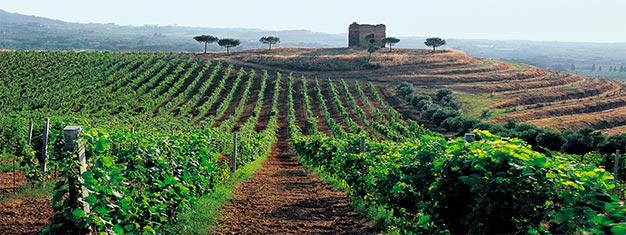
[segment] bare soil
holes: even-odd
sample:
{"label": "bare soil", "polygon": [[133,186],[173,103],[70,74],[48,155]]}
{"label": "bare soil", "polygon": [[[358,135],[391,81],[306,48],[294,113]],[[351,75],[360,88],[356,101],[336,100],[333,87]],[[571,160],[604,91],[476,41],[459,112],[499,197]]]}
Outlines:
{"label": "bare soil", "polygon": [[14,192],[18,186],[28,183],[28,181],[24,174],[20,171],[14,172],[4,172],[0,173],[0,200],[0,227],[0,234],[6,235],[11,234],[39,234],[39,231],[49,224],[48,218],[53,217],[53,211],[50,202],[50,198],[41,198],[35,199],[29,198],[25,199],[5,198],[3,194]]}
{"label": "bare soil", "polygon": [[317,175],[309,173],[307,169],[298,162],[286,141],[282,140],[274,146],[273,152],[253,178],[237,186],[234,190],[236,197],[234,201],[224,206],[222,216],[219,221],[220,229],[214,234],[373,234],[377,233],[377,229],[349,207],[350,200],[344,193],[321,181]]}
{"label": "bare soil", "polygon": [[50,198],[40,198],[38,199],[25,199],[27,200],[10,199],[0,202],[0,234],[10,235],[11,234],[40,234],[40,232],[45,226],[49,224],[48,218],[52,217],[54,213],[50,204]]}
{"label": "bare soil", "polygon": [[0,172],[0,194],[14,191],[17,187],[28,182],[24,174],[20,171],[11,171],[9,172]]}
{"label": "bare soil", "polygon": [[[350,198],[344,193],[323,182],[320,178],[298,162],[288,141],[289,137],[289,131],[287,125],[281,125],[278,135],[279,139],[273,147],[271,154],[251,179],[236,186],[234,190],[235,200],[225,205],[222,210],[222,216],[218,222],[220,226],[214,234],[374,234],[378,233],[378,229],[350,207]],[[278,110],[284,110],[279,117],[279,123],[287,123],[286,109],[286,102],[282,102]]]}

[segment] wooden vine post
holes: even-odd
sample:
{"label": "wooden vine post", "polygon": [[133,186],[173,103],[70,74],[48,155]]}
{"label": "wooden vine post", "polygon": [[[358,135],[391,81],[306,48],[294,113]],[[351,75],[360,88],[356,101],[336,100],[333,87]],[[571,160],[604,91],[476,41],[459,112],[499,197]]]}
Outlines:
{"label": "wooden vine post", "polygon": [[360,138],[359,144],[360,142],[360,151],[361,153],[365,152],[365,138],[366,137],[362,136]]}
{"label": "wooden vine post", "polygon": [[30,123],[30,125],[28,139],[28,146],[32,146],[32,134],[34,126],[33,120],[31,118]]}
{"label": "wooden vine post", "polygon": [[48,157],[48,150],[49,132],[49,128],[50,118],[45,118],[46,122],[43,134],[42,154],[40,161],[41,168],[42,172],[46,172],[47,168],[46,162]]}
{"label": "wooden vine post", "polygon": [[617,188],[618,176],[619,160],[620,150],[616,150],[616,152],[614,162],[614,183]]}
{"label": "wooden vine post", "polygon": [[[64,139],[65,143],[64,150],[71,153],[70,157],[73,157],[73,153],[77,153],[78,163],[79,163],[78,176],[77,178],[72,177],[68,177],[69,191],[69,195],[72,208],[78,208],[80,205],[85,213],[85,214],[89,214],[90,210],[89,205],[78,198],[86,198],[88,195],[88,191],[83,185],[83,180],[81,176],[86,170],[87,166],[86,162],[85,147],[83,143],[80,143],[79,135],[82,130],[82,126],[66,126],[64,129]],[[78,190],[80,189],[80,195]]]}
{"label": "wooden vine post", "polygon": [[233,152],[231,162],[231,172],[234,173],[236,172],[237,167],[236,163],[237,155],[237,144],[238,146],[237,139],[237,134],[238,133],[234,132],[233,141]]}

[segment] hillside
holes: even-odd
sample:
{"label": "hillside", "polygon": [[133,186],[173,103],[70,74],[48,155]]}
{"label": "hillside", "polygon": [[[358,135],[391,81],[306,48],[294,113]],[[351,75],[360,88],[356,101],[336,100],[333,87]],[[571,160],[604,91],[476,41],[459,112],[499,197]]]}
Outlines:
{"label": "hillside", "polygon": [[552,72],[523,64],[505,62],[489,59],[468,57],[463,52],[451,50],[438,52],[433,54],[426,50],[396,49],[392,52],[383,49],[375,54],[373,62],[381,65],[380,69],[369,69],[364,67],[367,52],[346,49],[278,49],[270,53],[266,51],[255,51],[238,53],[226,59],[231,63],[311,77],[337,80],[341,79],[374,82],[396,109],[402,110],[406,109],[406,103],[392,99],[394,86],[404,81],[414,84],[423,93],[432,94],[436,88],[451,88],[465,103],[463,110],[466,115],[478,117],[485,111],[489,113],[486,120],[500,124],[510,118],[548,128],[574,130],[587,126],[612,134],[621,133],[626,123],[626,116],[623,111],[626,107],[624,84],[620,82],[598,78],[591,78],[563,72]]}
{"label": "hillside", "polygon": [[[367,52],[349,49],[300,49],[280,48],[270,51],[262,49],[232,53],[229,57],[222,53],[198,54],[148,54],[138,53],[126,54],[93,53],[88,55],[81,53],[48,53],[42,58],[38,58],[43,54],[22,52],[14,53],[3,53],[4,79],[15,76],[17,65],[12,62],[22,56],[31,57],[35,61],[41,60],[42,65],[27,75],[39,79],[48,78],[47,83],[62,83],[65,78],[77,79],[82,77],[81,84],[91,81],[90,89],[120,92],[123,96],[109,94],[110,98],[97,97],[102,100],[91,104],[84,103],[80,91],[67,98],[56,97],[57,93],[39,95],[31,83],[27,80],[16,82],[4,80],[4,92],[21,92],[20,98],[5,101],[4,111],[25,110],[60,113],[65,115],[89,118],[106,113],[124,115],[130,125],[137,116],[147,112],[156,118],[174,116],[186,117],[194,124],[200,124],[212,111],[200,108],[206,100],[202,99],[189,104],[188,99],[201,91],[210,96],[215,82],[204,85],[200,79],[193,76],[201,72],[206,76],[216,64],[220,64],[218,75],[226,68],[232,66],[231,76],[241,69],[245,74],[255,69],[257,77],[266,69],[272,77],[278,72],[284,75],[293,74],[295,78],[318,79],[323,86],[330,80],[337,82],[344,80],[351,84],[357,81],[363,85],[373,82],[384,99],[399,110],[408,110],[407,103],[396,98],[394,90],[395,86],[404,81],[414,84],[421,93],[431,94],[438,88],[451,88],[464,103],[463,111],[467,116],[482,117],[491,122],[501,123],[510,118],[544,127],[575,130],[587,126],[613,134],[622,132],[626,123],[626,100],[623,83],[604,79],[592,78],[561,72],[550,72],[526,65],[487,59],[469,57],[460,51],[446,50],[433,54],[427,50],[397,49],[391,52],[382,50],[374,54],[371,64],[377,64],[381,68],[368,68],[366,64]],[[69,69],[44,59],[52,55],[57,60],[65,60],[75,57],[88,60],[79,66],[93,70],[92,74],[79,73],[75,68]],[[48,73],[54,68],[65,73],[62,77]],[[228,92],[233,81],[228,81],[223,89]],[[91,68],[94,64],[100,64],[106,61],[108,65]],[[181,75],[189,76],[184,80],[177,80]],[[137,104],[125,102],[128,100],[138,100]],[[106,77],[90,77],[103,73]],[[417,118],[409,112],[406,117]],[[135,91],[125,95],[127,89]],[[6,93],[2,97],[12,97]],[[180,112],[181,106],[186,111]],[[126,79],[119,80],[120,75]]]}
{"label": "hillside", "polygon": [[[0,48],[7,49],[38,50],[96,50],[129,51],[200,51],[204,48],[191,38],[198,35],[207,34],[217,35],[222,38],[227,37],[238,38],[243,43],[236,50],[242,50],[263,47],[258,41],[261,36],[274,35],[282,38],[284,46],[301,47],[313,47],[340,46],[343,39],[343,35],[337,35],[313,32],[306,30],[295,30],[273,31],[257,29],[241,28],[189,27],[175,25],[163,26],[152,25],[132,26],[117,25],[112,23],[107,24],[95,23],[73,23],[41,17],[24,15],[17,13],[10,13],[0,9]],[[210,46],[208,50],[217,51],[223,50],[215,44]]]}
{"label": "hillside", "polygon": [[[100,231],[114,229],[126,233],[139,233],[143,231],[174,231],[177,211],[204,195],[211,194],[230,174],[233,133],[239,134],[237,167],[247,167],[258,160],[268,159],[258,174],[235,190],[236,198],[225,207],[227,217],[238,220],[222,220],[218,233],[228,234],[243,231],[250,233],[377,233],[377,228],[348,206],[350,198],[320,180],[297,161],[311,158],[304,163],[343,164],[346,168],[328,167],[327,170],[347,170],[339,174],[367,189],[353,194],[368,200],[388,200],[393,207],[404,208],[404,201],[386,198],[386,195],[412,200],[417,192],[399,180],[423,187],[418,171],[422,166],[410,165],[418,161],[426,161],[421,154],[433,154],[448,162],[446,149],[433,150],[432,146],[448,146],[447,140],[423,126],[432,126],[421,119],[414,108],[396,95],[395,86],[408,81],[419,89],[416,91],[431,95],[437,88],[450,88],[463,102],[465,115],[477,116],[489,109],[487,121],[504,122],[508,118],[556,129],[576,129],[586,125],[616,134],[625,131],[623,86],[620,82],[552,72],[522,64],[468,57],[463,52],[451,50],[383,49],[367,61],[367,51],[346,48],[284,48],[271,51],[263,49],[226,53],[119,53],[120,52],[0,51],[0,215],[11,219],[0,222],[1,233],[39,233],[43,227],[55,223],[47,229],[86,225],[75,221],[119,220],[119,224],[101,223],[97,225]],[[87,126],[85,140],[88,144],[90,177],[84,184],[91,194],[92,213],[65,206],[64,196],[50,199],[51,188],[64,195],[63,187],[48,187],[50,191],[26,199],[3,200],[6,191],[21,193],[27,180],[59,179],[72,176],[67,173],[72,158],[63,158],[63,129],[67,124]],[[489,141],[509,141],[482,133],[484,139],[470,146],[477,151],[522,151],[510,159],[534,169],[543,168],[549,174],[552,168],[560,170],[571,163],[561,158],[547,158],[518,139],[503,146]],[[575,181],[596,182],[596,175],[603,180],[594,188],[574,188],[595,197],[594,193],[606,193],[613,178],[605,171],[581,164],[561,174],[562,181],[542,180],[548,196]],[[51,141],[47,170],[39,169],[44,118],[51,117]],[[410,223],[422,223],[431,219],[417,214],[394,214]],[[356,137],[366,137],[368,154],[354,154]],[[27,145],[31,119],[34,123],[34,145]],[[468,148],[461,138],[450,142],[456,148]],[[551,214],[539,221],[547,221],[561,206],[549,209]],[[494,167],[489,158],[481,158],[486,167]],[[449,226],[457,231],[467,231],[459,224]],[[503,234],[516,226],[502,225]],[[586,179],[570,172],[581,171]],[[529,175],[506,172],[514,177]],[[587,201],[587,198],[575,196],[574,200]],[[161,208],[159,213],[152,213],[151,208]],[[441,185],[440,190],[457,189]],[[515,203],[526,204],[524,197]],[[599,223],[588,218],[582,222]],[[57,214],[57,220],[47,220]]]}

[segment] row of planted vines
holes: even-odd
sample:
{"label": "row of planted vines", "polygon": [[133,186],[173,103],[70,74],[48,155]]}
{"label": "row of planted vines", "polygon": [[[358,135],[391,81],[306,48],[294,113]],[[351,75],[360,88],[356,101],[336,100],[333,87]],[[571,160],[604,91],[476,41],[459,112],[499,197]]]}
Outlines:
{"label": "row of planted vines", "polygon": [[[338,124],[326,121],[333,131],[327,134],[302,135],[298,122],[307,120],[297,119],[294,104],[293,77],[289,86],[289,124],[292,136],[292,146],[302,162],[310,166],[316,167],[347,184],[353,197],[389,216],[378,222],[384,224],[388,233],[441,234],[485,233],[490,234],[524,233],[531,234],[608,234],[623,234],[626,230],[626,208],[620,198],[614,195],[615,186],[613,176],[602,168],[578,163],[571,160],[571,156],[547,155],[532,150],[531,146],[518,139],[503,138],[484,131],[475,131],[478,141],[468,143],[461,139],[447,140],[439,135],[428,131],[416,123],[407,123],[396,129],[378,130],[375,126],[392,127],[394,121],[402,121],[400,114],[385,103],[371,83],[367,87],[371,99],[360,100],[377,102],[385,113],[363,121],[372,133],[385,134],[383,138],[367,138],[365,152],[360,152],[359,139],[363,132],[347,133],[331,127]],[[356,111],[356,117],[362,116],[363,109],[354,106],[355,101],[348,89],[344,88],[346,103]],[[345,110],[335,98],[331,98],[340,111],[340,116],[335,119],[346,118]],[[332,84],[329,88],[332,97],[338,96]],[[365,97],[357,82],[357,96]],[[365,103],[365,108],[372,108],[372,104]],[[400,137],[391,133],[406,133]],[[347,130],[356,130],[347,124]],[[343,80],[340,86],[347,86]],[[367,124],[368,120],[377,124]],[[326,109],[322,103],[323,114]],[[319,82],[314,82],[316,89]]]}
{"label": "row of planted vines", "polygon": [[[238,133],[236,166],[241,167],[262,156],[267,156],[276,137],[281,76],[197,58],[193,55],[165,53],[53,52],[18,52],[0,53],[0,109],[3,114],[0,124],[2,142],[0,146],[1,153],[13,155],[32,181],[51,180],[57,181],[51,203],[56,215],[42,232],[59,233],[106,233],[110,234],[167,233],[171,224],[176,222],[176,215],[189,206],[200,196],[211,192],[216,185],[230,176],[230,155],[233,150],[233,131]],[[76,152],[66,152],[63,128],[70,125],[83,126],[80,144],[85,146],[86,170],[80,175]],[[51,117],[46,154],[44,159],[42,139],[44,117]],[[31,119],[34,124],[32,144],[28,144],[28,136]],[[87,193],[77,199],[67,195],[83,190]],[[261,109],[265,104],[272,110],[261,117]],[[244,110],[246,105],[254,106],[253,112]],[[43,160],[48,164],[45,170],[39,166]]]}
{"label": "row of planted vines", "polygon": [[[59,175],[52,202],[56,214],[45,232],[143,233],[168,233],[178,214],[229,176],[229,161],[233,146],[233,131],[239,135],[237,167],[268,155],[280,127],[289,127],[292,147],[303,163],[316,167],[348,184],[350,194],[387,216],[382,222],[390,233],[529,233],[533,234],[626,233],[626,210],[619,198],[612,196],[613,176],[602,169],[572,162],[558,154],[541,154],[520,140],[504,138],[482,131],[476,131],[478,141],[467,143],[460,139],[446,139],[404,116],[386,102],[388,98],[380,93],[381,85],[353,80],[309,79],[305,77],[255,70],[185,54],[168,53],[36,52],[0,52],[0,139],[0,151],[16,157],[32,180],[41,180]],[[88,166],[83,174],[77,174],[76,152],[64,152],[63,128],[68,125],[83,125],[80,143],[85,145]],[[43,117],[51,117],[46,172],[38,166],[42,155],[41,137]],[[67,195],[76,188],[89,193],[77,203]],[[33,143],[28,145],[29,120],[35,120]],[[365,151],[360,152],[359,139],[366,135]],[[82,182],[72,188],[67,181]],[[289,122],[279,124],[280,115]]]}
{"label": "row of planted vines", "polygon": [[626,208],[617,196],[610,194],[614,187],[612,175],[603,169],[583,164],[577,164],[560,156],[548,156],[534,151],[520,139],[507,139],[478,130],[479,141],[467,143],[462,139],[446,140],[442,137],[426,135],[404,142],[377,141],[371,140],[366,142],[366,152],[359,152],[358,136],[332,137],[320,135],[295,137],[292,142],[295,152],[305,164],[317,167],[350,185],[352,196],[363,200],[366,204],[385,210],[392,218],[381,222],[387,226],[388,232],[395,233],[440,234],[480,233],[495,234],[522,233],[535,234],[582,234],[586,233],[603,234],[623,234],[626,230]]}

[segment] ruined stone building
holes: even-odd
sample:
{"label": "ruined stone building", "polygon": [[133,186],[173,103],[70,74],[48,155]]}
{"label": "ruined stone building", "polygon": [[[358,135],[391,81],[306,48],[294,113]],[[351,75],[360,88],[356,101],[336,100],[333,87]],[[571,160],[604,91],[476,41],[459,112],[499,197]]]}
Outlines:
{"label": "ruined stone building", "polygon": [[386,26],[383,24],[374,25],[364,24],[359,24],[355,22],[349,26],[349,37],[348,41],[349,47],[367,47],[369,43],[374,43],[382,47],[386,46],[382,43],[382,39],[386,37]]}

